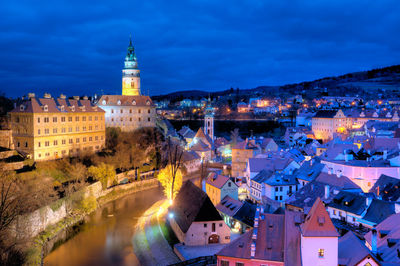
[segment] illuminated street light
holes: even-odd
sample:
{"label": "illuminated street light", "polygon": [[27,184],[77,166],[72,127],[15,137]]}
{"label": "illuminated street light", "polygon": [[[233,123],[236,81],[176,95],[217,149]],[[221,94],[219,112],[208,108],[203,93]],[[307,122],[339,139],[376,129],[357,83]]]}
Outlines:
{"label": "illuminated street light", "polygon": [[171,211],[168,215],[168,216],[171,220],[174,216],[174,215]]}

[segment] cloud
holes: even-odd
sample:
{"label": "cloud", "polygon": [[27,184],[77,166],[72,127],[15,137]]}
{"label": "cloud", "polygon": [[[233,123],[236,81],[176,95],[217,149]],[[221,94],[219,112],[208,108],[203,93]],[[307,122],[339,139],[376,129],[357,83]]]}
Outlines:
{"label": "cloud", "polygon": [[102,92],[117,93],[121,91],[121,71],[130,33],[132,33],[141,72],[143,90],[155,94],[185,89],[218,90],[231,87],[250,88],[255,86],[284,84],[399,63],[400,53],[400,41],[397,37],[400,27],[400,5],[397,0],[367,1],[319,1],[315,0],[251,1],[152,1],[71,1],[3,1],[0,6],[0,90],[13,97],[21,96],[30,91],[41,93],[48,91],[54,94],[92,94]]}

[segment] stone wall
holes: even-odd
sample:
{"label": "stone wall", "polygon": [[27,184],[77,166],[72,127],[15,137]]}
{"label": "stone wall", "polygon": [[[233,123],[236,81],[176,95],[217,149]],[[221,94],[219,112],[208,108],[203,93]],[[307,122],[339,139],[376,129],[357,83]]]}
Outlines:
{"label": "stone wall", "polygon": [[68,215],[72,209],[73,198],[83,192],[85,198],[92,195],[97,199],[101,197],[105,196],[111,192],[117,192],[125,190],[130,193],[158,186],[158,179],[150,179],[116,186],[103,191],[102,188],[101,182],[96,182],[73,194],[71,196],[60,199],[50,204],[25,215],[18,216],[12,227],[11,227],[14,233],[17,238],[28,238],[33,237],[43,231],[49,226],[58,223]]}
{"label": "stone wall", "polygon": [[4,147],[9,149],[13,149],[14,147],[12,140],[12,130],[0,130],[0,147]]}

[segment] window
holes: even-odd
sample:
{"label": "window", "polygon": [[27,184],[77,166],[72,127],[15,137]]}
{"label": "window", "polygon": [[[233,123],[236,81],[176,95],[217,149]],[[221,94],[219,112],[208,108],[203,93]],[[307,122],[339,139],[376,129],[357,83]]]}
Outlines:
{"label": "window", "polygon": [[49,117],[45,117],[44,120],[45,123],[48,123],[49,121]]}
{"label": "window", "polygon": [[72,132],[72,127],[69,127],[68,130],[68,132]]}
{"label": "window", "polygon": [[49,141],[45,141],[45,146],[49,146]]}
{"label": "window", "polygon": [[236,261],[235,266],[244,266],[244,263],[240,262],[237,262]]}
{"label": "window", "polygon": [[72,117],[68,117],[68,122],[72,122]]}
{"label": "window", "polygon": [[204,228],[207,228],[207,224],[205,222],[204,224]]}
{"label": "window", "polygon": [[282,200],[282,196],[279,196],[279,199]]}
{"label": "window", "polygon": [[139,116],[138,121],[141,121],[141,118]]}
{"label": "window", "polygon": [[38,147],[41,147],[41,142],[38,142]]}
{"label": "window", "polygon": [[57,133],[57,128],[53,128],[53,133]]}
{"label": "window", "polygon": [[121,115],[123,113],[123,109],[121,109],[120,111]]}
{"label": "window", "polygon": [[65,117],[61,117],[61,122],[65,122]]}
{"label": "window", "polygon": [[49,134],[49,129],[45,129],[45,134]]}
{"label": "window", "polygon": [[66,144],[66,140],[64,138],[62,141],[63,146],[64,145]]}
{"label": "window", "polygon": [[231,182],[228,182],[228,187],[231,187]]}
{"label": "window", "polygon": [[38,135],[42,134],[41,133],[41,130],[39,128],[38,130]]}
{"label": "window", "polygon": [[216,230],[216,224],[214,223],[212,223],[212,232],[215,232]]}
{"label": "window", "polygon": [[95,136],[95,140],[98,141],[98,136]]}
{"label": "window", "polygon": [[222,227],[224,225],[221,223],[219,223],[219,227]]}
{"label": "window", "polygon": [[86,137],[83,137],[83,142],[86,142]]}
{"label": "window", "polygon": [[28,147],[28,143],[26,141],[25,143],[25,147]]}
{"label": "window", "polygon": [[53,122],[57,122],[57,117],[53,117]]}
{"label": "window", "polygon": [[38,123],[40,123],[40,117],[38,117],[37,120]]}
{"label": "window", "polygon": [[92,130],[92,126],[90,124],[89,129],[90,132]]}
{"label": "window", "polygon": [[90,116],[88,117],[89,121],[92,121],[92,116]]}
{"label": "window", "polygon": [[139,115],[141,113],[141,109],[139,109],[138,111]]}
{"label": "window", "polygon": [[79,132],[79,127],[77,125],[76,130],[76,132]]}
{"label": "window", "polygon": [[278,191],[278,187],[275,187],[275,191],[277,192]]}
{"label": "window", "polygon": [[54,146],[57,146],[58,145],[58,141],[56,140],[54,140],[53,143]]}
{"label": "window", "polygon": [[150,117],[148,117],[148,121],[150,122]]}
{"label": "window", "polygon": [[73,139],[69,139],[69,144],[72,144],[73,143]]}
{"label": "window", "polygon": [[86,116],[83,116],[82,119],[82,121],[86,121]]}
{"label": "window", "polygon": [[319,248],[318,253],[319,258],[323,258],[324,256],[324,249],[320,249]]}
{"label": "window", "polygon": [[221,266],[229,266],[229,261],[221,260]]}
{"label": "window", "polygon": [[75,121],[79,121],[79,116],[76,116],[75,119]]}
{"label": "window", "polygon": [[333,215],[336,215],[336,210],[333,210]]}
{"label": "window", "polygon": [[132,113],[132,109],[129,109],[129,113]]}
{"label": "window", "polygon": [[151,112],[151,110],[149,108],[148,111],[149,115]]}
{"label": "window", "polygon": [[280,191],[283,191],[283,187],[280,187]]}
{"label": "window", "polygon": [[114,110],[112,108],[111,111],[112,115],[114,112]]}
{"label": "window", "polygon": [[62,128],[62,133],[65,133],[66,132],[66,128]]}
{"label": "window", "polygon": [[95,119],[96,122],[98,119],[98,117],[97,116],[94,117]]}
{"label": "window", "polygon": [[86,131],[86,126],[85,126],[81,129],[84,131]]}
{"label": "window", "polygon": [[92,141],[92,137],[89,137],[89,141]]}
{"label": "window", "polygon": [[76,138],[76,143],[79,143],[79,138]]}

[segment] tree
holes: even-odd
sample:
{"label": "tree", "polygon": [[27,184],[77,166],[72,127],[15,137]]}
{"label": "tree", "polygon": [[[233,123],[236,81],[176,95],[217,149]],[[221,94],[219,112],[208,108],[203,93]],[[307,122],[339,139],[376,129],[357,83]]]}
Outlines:
{"label": "tree", "polygon": [[231,132],[231,141],[232,145],[236,145],[238,141],[239,137],[239,130],[240,129],[236,128],[232,131]]}
{"label": "tree", "polygon": [[182,177],[182,173],[180,169],[179,169],[175,172],[175,176],[173,177],[171,173],[173,173],[172,167],[169,163],[166,167],[161,170],[157,176],[157,178],[163,187],[164,188],[164,192],[167,197],[169,200],[173,200],[176,195],[179,191],[182,185],[183,178]]}
{"label": "tree", "polygon": [[13,237],[10,237],[10,226],[23,211],[25,205],[23,204],[24,198],[18,187],[18,181],[13,173],[6,171],[0,166],[0,265],[15,265],[22,264],[24,259],[23,254],[15,247],[16,243]]}
{"label": "tree", "polygon": [[116,175],[115,168],[111,165],[103,163],[100,163],[99,166],[93,166],[89,167],[88,172],[94,179],[100,181],[102,185],[103,189],[107,188],[109,183],[114,183],[115,179],[115,173]]}
{"label": "tree", "polygon": [[167,146],[167,154],[168,158],[167,165],[165,168],[161,170],[158,176],[159,181],[163,185],[165,193],[169,200],[172,201],[174,197],[179,190],[182,184],[182,174],[180,169],[183,152],[177,144],[172,143],[172,141],[168,137]]}

